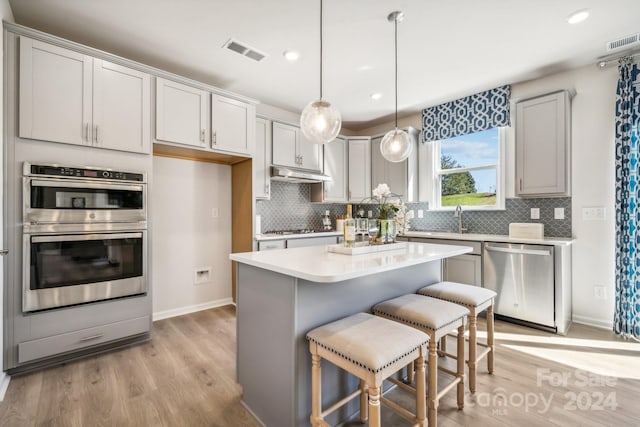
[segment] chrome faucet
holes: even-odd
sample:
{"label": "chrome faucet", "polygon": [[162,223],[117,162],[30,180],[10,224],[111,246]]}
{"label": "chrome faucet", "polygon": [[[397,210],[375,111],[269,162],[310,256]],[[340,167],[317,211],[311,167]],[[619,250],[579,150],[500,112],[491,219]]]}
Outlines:
{"label": "chrome faucet", "polygon": [[454,217],[458,218],[458,233],[461,234],[465,231],[467,231],[467,228],[463,228],[462,213],[462,209],[461,205],[457,205],[454,212]]}

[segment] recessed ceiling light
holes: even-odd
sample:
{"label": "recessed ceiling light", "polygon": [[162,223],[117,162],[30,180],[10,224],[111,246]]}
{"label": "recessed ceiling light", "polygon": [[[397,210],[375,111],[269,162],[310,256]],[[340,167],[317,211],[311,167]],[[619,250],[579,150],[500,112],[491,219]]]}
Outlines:
{"label": "recessed ceiling light", "polygon": [[569,24],[576,24],[585,21],[589,16],[589,10],[587,9],[583,9],[573,13],[566,19]]}
{"label": "recessed ceiling light", "polygon": [[382,95],[381,93],[373,93],[370,95],[371,99],[376,100],[377,100],[381,99]]}
{"label": "recessed ceiling light", "polygon": [[292,62],[298,60],[300,56],[299,52],[295,51],[285,51],[284,50],[283,55],[287,60]]}
{"label": "recessed ceiling light", "polygon": [[369,65],[365,65],[358,67],[358,70],[361,71],[368,71],[373,69],[373,67]]}

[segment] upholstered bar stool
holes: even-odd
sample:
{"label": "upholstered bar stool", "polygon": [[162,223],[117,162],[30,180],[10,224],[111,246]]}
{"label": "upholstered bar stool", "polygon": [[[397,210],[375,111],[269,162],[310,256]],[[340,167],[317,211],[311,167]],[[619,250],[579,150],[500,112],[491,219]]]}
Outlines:
{"label": "upholstered bar stool", "polygon": [[[399,322],[418,329],[429,335],[428,356],[428,384],[427,391],[428,417],[429,427],[437,426],[437,410],[440,398],[453,387],[457,385],[457,405],[460,410],[464,405],[464,359],[464,337],[465,321],[470,311],[462,306],[437,299],[414,294],[408,294],[380,303],[373,307],[373,311],[376,315]],[[456,371],[452,371],[443,367],[439,367],[437,361],[437,343],[439,339],[458,329],[458,353]],[[438,392],[437,381],[439,369],[453,376],[455,378]],[[416,385],[423,375],[416,370]]]}
{"label": "upholstered bar stool", "polygon": [[[494,300],[497,294],[491,290],[477,286],[445,281],[419,289],[418,294],[432,297],[464,306],[469,310],[469,347],[468,354],[469,378],[468,382],[470,391],[475,394],[476,388],[477,365],[486,355],[488,371],[492,375],[494,368],[494,317],[493,312]],[[477,343],[477,315],[486,310],[487,338],[486,343]],[[446,344],[440,347],[446,355],[453,358],[457,357],[446,352]],[[477,345],[484,347],[481,353],[477,354]]]}
{"label": "upholstered bar stool", "polygon": [[[414,426],[426,426],[425,362],[424,357],[429,336],[417,330],[392,321],[364,313],[359,313],[314,329],[307,334],[312,358],[312,412],[310,418],[312,426],[330,426],[323,419],[356,397],[360,397],[360,416],[363,423],[369,418],[369,427],[380,427],[380,406],[381,402],[412,422]],[[323,411],[321,395],[321,362],[323,358],[360,379],[360,385],[358,390]],[[422,376],[422,382],[417,378],[415,391],[416,405],[414,414],[381,396],[383,380],[400,370],[411,361],[415,363],[417,376]]]}

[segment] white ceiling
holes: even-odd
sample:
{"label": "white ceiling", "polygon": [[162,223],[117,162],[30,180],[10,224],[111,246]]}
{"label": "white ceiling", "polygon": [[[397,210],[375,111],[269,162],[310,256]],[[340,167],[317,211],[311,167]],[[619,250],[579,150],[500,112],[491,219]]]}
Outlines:
{"label": "white ceiling", "polygon": [[[393,112],[393,25],[387,21],[387,15],[394,10],[403,10],[406,19],[398,26],[399,52],[399,115],[412,113],[426,107],[500,85],[527,80],[562,70],[592,63],[606,55],[605,42],[640,31],[640,0],[324,0],[324,98],[335,104],[342,113],[345,127],[357,130],[390,117]],[[267,104],[297,112],[319,95],[319,0],[9,0],[17,23],[31,27],[251,97]],[[267,59],[257,63],[221,47],[231,37],[269,55]],[[573,11],[590,8],[591,17],[581,24],[569,25],[565,20]],[[286,62],[281,53],[288,49],[298,50],[302,57],[295,63]],[[376,102],[369,97],[373,92],[381,92],[384,96]]]}

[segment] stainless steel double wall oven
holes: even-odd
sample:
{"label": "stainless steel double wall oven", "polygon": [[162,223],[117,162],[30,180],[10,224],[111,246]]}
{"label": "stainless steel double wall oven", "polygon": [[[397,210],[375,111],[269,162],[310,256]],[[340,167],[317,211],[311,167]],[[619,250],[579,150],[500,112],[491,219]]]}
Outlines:
{"label": "stainless steel double wall oven", "polygon": [[25,163],[23,167],[23,294],[22,303],[23,313],[147,293],[147,182],[145,173],[116,171],[111,169],[83,168]]}

